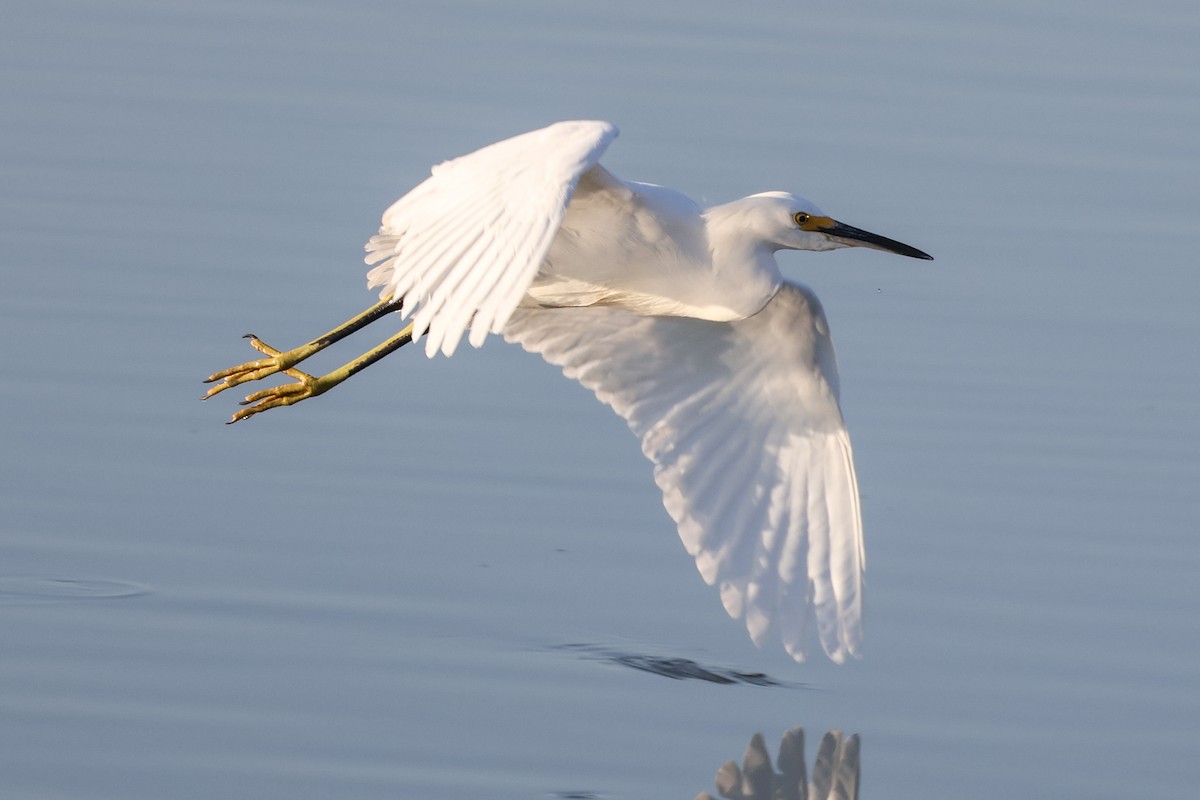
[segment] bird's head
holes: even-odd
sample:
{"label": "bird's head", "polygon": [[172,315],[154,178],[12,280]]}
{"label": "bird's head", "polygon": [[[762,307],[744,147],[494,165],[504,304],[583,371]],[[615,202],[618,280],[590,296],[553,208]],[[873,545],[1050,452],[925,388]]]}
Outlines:
{"label": "bird's head", "polygon": [[814,204],[802,197],[787,192],[766,192],[748,197],[722,208],[736,211],[742,225],[747,226],[769,246],[778,249],[822,251],[848,247],[865,247],[931,261],[931,256],[906,244],[842,223],[826,215]]}

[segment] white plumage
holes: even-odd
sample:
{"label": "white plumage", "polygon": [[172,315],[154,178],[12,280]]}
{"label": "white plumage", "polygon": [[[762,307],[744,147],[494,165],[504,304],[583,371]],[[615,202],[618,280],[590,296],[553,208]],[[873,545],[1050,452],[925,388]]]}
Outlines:
{"label": "white plumage", "polygon": [[733,618],[744,617],[752,639],[761,645],[774,621],[790,654],[802,659],[806,632],[814,615],[823,649],[837,662],[860,652],[864,558],[859,501],[849,440],[838,408],[836,366],[823,310],[813,293],[790,282],[755,316],[728,323],[682,318],[644,316],[611,308],[517,310],[504,335],[561,368],[626,419],[652,464],[666,507],[706,583],[719,585],[724,607]]}
{"label": "white plumage", "polygon": [[518,136],[437,166],[430,177],[386,210],[380,232],[366,244],[370,286],[379,288],[385,302],[308,345],[283,353],[251,340],[268,358],[215,374],[212,393],[283,370],[301,383],[252,394],[234,420],[318,394],[407,341],[406,333],[331,375],[316,379],[292,368],[302,359],[396,308],[411,319],[411,339],[425,338],[426,353],[451,355],[465,333],[474,347],[496,332],[561,368],[621,415],[640,439],[685,547],[707,583],[716,584],[728,614],[743,619],[753,640],[761,645],[774,625],[790,655],[802,661],[810,622],[828,656],[838,662],[861,655],[864,552],[861,516],[850,441],[839,409],[837,368],[825,314],[811,290],[783,280],[773,254],[780,249],[824,250],[860,245],[928,259],[920,250],[834,221],[805,199],[783,192],[764,193],[706,210],[672,189],[620,180],[597,162],[618,131],[605,122],[573,121]]}
{"label": "white plumage", "polygon": [[506,140],[432,168],[432,176],[392,205],[384,214],[381,229],[367,244],[367,264],[378,264],[368,273],[369,287],[381,287],[384,296],[404,299],[404,315],[420,305],[414,319],[415,339],[427,332],[426,353],[452,355],[464,331],[472,326],[471,343],[478,348],[489,332],[497,334],[528,290],[556,236],[580,176],[594,165],[618,131],[607,123],[564,123]]}

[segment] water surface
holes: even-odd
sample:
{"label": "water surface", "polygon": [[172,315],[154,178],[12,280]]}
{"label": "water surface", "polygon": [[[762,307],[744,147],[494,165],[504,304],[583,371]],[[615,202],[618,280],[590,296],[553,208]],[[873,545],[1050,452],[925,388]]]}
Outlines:
{"label": "water surface", "polygon": [[[14,4],[0,33],[0,359],[6,384],[0,402],[0,795],[17,798],[694,797],[761,730],[770,748],[792,727],[861,735],[862,796],[1180,797],[1195,793],[1200,644],[1197,360],[1200,14],[1192,3],[796,3],[447,4],[48,2]],[[227,428],[229,401],[198,402],[201,376],[249,357],[244,331],[281,345],[302,342],[368,304],[360,252],[384,208],[439,160],[560,118],[610,118],[624,131],[605,160],[620,176],[671,185],[711,203],[770,188],[800,191],[837,217],[933,252],[931,264],[864,251],[782,255],[785,273],[812,285],[826,304],[841,359],[845,411],[855,440],[868,540],[867,656],[860,664],[794,663],[777,647],[755,650],[683,553],[635,441],[617,418],[553,369],[498,341],[443,361],[403,352],[319,401]],[[595,652],[775,679],[778,687],[670,678]]]}

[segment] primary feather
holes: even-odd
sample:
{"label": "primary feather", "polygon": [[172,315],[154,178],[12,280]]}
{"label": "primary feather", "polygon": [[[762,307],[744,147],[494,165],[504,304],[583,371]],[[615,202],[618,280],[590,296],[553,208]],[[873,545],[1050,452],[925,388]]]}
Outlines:
{"label": "primary feather", "polygon": [[404,300],[404,314],[414,312],[414,340],[426,334],[426,353],[451,355],[469,326],[472,345],[479,346],[489,332],[498,334],[534,279],[554,239],[580,176],[596,163],[618,131],[608,123],[584,121],[563,123],[506,140],[434,167],[430,177],[391,206],[383,216],[380,232],[368,241],[366,262],[375,265],[368,274],[369,287],[382,287],[381,295]]}

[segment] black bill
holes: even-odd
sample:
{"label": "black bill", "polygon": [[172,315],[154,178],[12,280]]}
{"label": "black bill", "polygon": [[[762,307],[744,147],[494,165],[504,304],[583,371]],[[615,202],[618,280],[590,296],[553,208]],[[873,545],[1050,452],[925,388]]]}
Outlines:
{"label": "black bill", "polygon": [[834,226],[821,228],[820,232],[832,238],[842,240],[846,245],[867,247],[923,260],[933,260],[933,257],[920,250],[889,238],[885,237],[835,221]]}

